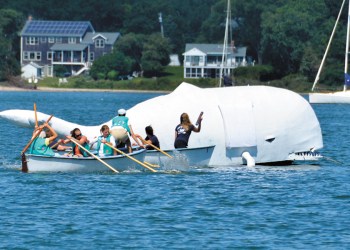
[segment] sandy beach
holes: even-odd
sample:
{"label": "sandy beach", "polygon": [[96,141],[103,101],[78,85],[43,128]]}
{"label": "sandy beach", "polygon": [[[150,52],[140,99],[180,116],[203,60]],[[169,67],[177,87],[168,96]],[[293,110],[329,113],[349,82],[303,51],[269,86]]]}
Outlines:
{"label": "sandy beach", "polygon": [[169,93],[169,91],[165,91],[147,90],[127,90],[107,89],[83,89],[77,88],[79,89],[71,88],[57,88],[43,87],[39,87],[36,89],[28,89],[10,86],[6,86],[0,85],[0,91],[20,91],[24,92],[31,91],[37,91],[56,92],[126,92],[145,93]]}

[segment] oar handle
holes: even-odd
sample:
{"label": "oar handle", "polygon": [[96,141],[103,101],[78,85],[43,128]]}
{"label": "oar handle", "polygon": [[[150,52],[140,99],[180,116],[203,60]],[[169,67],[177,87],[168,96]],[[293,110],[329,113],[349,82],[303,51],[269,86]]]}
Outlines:
{"label": "oar handle", "polygon": [[[43,129],[44,128],[40,128],[32,138],[22,151],[21,154],[24,154],[27,150],[31,144],[39,135]],[[54,115],[51,115],[46,122],[46,123],[50,123],[49,122],[53,116]]]}
{"label": "oar handle", "polygon": [[109,168],[113,171],[117,173],[119,173],[118,171],[104,161],[97,156],[92,153],[81,145],[77,140],[73,138],[69,138],[69,140],[70,140],[77,145],[82,149],[88,153],[90,155],[96,159]]}
{"label": "oar handle", "polygon": [[145,168],[146,168],[153,172],[157,172],[157,171],[143,163],[133,157],[132,157],[120,150],[113,146],[106,143],[104,144],[110,147],[119,153],[124,155],[130,159],[136,162]]}
{"label": "oar handle", "polygon": [[38,126],[38,121],[37,114],[36,103],[34,103],[34,107],[35,119],[35,126]]}

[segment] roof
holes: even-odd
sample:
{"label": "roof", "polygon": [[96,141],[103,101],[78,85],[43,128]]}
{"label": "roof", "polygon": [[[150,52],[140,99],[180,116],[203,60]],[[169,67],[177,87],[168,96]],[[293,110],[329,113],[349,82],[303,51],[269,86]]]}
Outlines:
{"label": "roof", "polygon": [[87,32],[94,32],[94,29],[89,21],[52,21],[32,20],[28,20],[25,25],[21,32],[21,36],[70,36],[81,37]]}
{"label": "roof", "polygon": [[89,45],[85,44],[59,44],[55,43],[57,44],[52,45],[50,49],[56,51],[82,51]]}
{"label": "roof", "polygon": [[105,39],[105,44],[108,44],[113,45],[120,36],[120,33],[118,32],[95,32],[97,33],[88,32],[85,36],[82,42],[83,43],[91,44],[93,41],[95,39],[100,36],[101,37]]}
{"label": "roof", "polygon": [[41,66],[33,62],[29,62],[31,63],[27,63],[27,64],[22,66],[23,69],[23,67],[32,66],[36,68],[43,68],[43,66]]}
{"label": "roof", "polygon": [[[185,53],[195,48],[199,50],[208,55],[212,54],[213,55],[222,54],[223,50],[223,44],[186,44]],[[237,57],[237,56],[241,56],[245,57],[246,55],[246,47],[236,47],[236,51],[232,54]]]}

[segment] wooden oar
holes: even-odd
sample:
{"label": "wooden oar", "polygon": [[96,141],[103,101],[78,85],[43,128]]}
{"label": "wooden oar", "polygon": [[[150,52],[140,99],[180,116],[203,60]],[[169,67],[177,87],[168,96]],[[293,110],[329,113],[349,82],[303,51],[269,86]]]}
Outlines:
{"label": "wooden oar", "polygon": [[157,172],[157,171],[150,167],[133,157],[114,147],[113,146],[106,143],[104,144],[110,147],[119,153],[124,155],[130,159],[136,162],[145,168],[146,168],[153,172]]}
{"label": "wooden oar", "polygon": [[54,149],[56,148],[54,147],[56,147],[62,142],[60,140],[49,148]]}
{"label": "wooden oar", "polygon": [[143,163],[151,167],[155,168],[159,168],[161,166],[154,164],[152,164],[148,162],[143,161],[145,162]]}
{"label": "wooden oar", "polygon": [[68,139],[70,140],[80,147],[82,149],[85,151],[90,155],[96,159],[109,168],[116,173],[119,173],[119,171],[118,171],[104,161],[82,146],[76,139],[72,138]]}
{"label": "wooden oar", "polygon": [[[25,154],[25,153],[34,140],[37,138],[43,129],[44,128],[40,128],[31,139],[29,142],[24,148],[21,153],[22,159],[22,172],[28,172],[28,168],[26,159]],[[54,115],[51,115],[46,122],[47,124],[50,121],[53,116]]]}
{"label": "wooden oar", "polygon": [[[40,128],[32,138],[22,151],[21,154],[25,153],[25,152],[29,147],[33,141],[37,138],[43,129],[44,128]],[[50,123],[49,122],[53,116],[54,115],[51,115],[46,122],[46,123]]]}
{"label": "wooden oar", "polygon": [[143,138],[139,137],[144,143],[152,147],[162,153],[170,158],[174,158],[173,157],[164,151],[157,147],[151,143],[149,143],[145,140]]}
{"label": "wooden oar", "polygon": [[38,122],[37,115],[36,103],[34,103],[34,107],[35,119],[35,126],[37,127],[38,126]]}

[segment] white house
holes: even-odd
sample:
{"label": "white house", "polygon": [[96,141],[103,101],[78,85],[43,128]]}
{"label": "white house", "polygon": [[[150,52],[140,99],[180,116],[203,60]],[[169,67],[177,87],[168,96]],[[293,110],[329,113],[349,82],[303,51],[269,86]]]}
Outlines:
{"label": "white house", "polygon": [[22,67],[22,75],[21,73],[22,78],[27,79],[37,79],[42,77],[42,70],[43,66],[41,66],[33,62],[30,62]]}
{"label": "white house", "polygon": [[[186,44],[185,53],[183,53],[184,59],[183,66],[184,64],[184,78],[218,78],[220,75],[220,71],[222,62],[223,48],[223,44]],[[247,65],[246,54],[246,47],[238,47],[232,46],[228,48],[226,54],[227,60],[224,66],[226,72],[230,73],[233,69],[238,67]]]}

